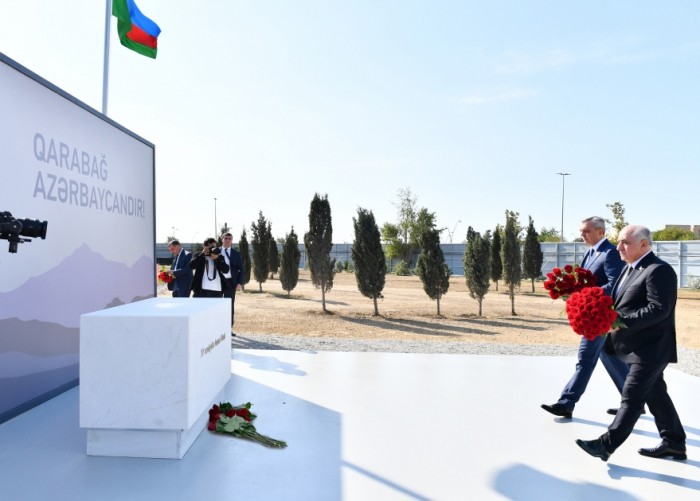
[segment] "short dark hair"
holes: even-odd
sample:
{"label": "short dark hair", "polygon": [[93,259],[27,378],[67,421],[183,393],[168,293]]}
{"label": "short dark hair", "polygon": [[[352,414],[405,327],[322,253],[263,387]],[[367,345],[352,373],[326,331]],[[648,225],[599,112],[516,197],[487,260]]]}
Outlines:
{"label": "short dark hair", "polygon": [[168,246],[179,246],[181,245],[179,241],[180,240],[174,239],[168,243]]}
{"label": "short dark hair", "polygon": [[206,244],[210,244],[212,243],[216,244],[216,239],[210,237],[206,239],[204,243]]}
{"label": "short dark hair", "polygon": [[222,234],[222,237],[229,237],[233,238],[233,235],[229,232]]}

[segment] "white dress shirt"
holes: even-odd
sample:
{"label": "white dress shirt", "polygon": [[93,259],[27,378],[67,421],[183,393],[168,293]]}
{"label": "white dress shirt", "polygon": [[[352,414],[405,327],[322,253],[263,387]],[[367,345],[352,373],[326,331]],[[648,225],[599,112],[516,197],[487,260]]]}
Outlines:
{"label": "white dress shirt", "polygon": [[228,248],[222,247],[222,251],[225,261],[229,267],[229,271],[228,272],[223,274],[224,277],[228,279],[232,278],[231,269],[231,263],[229,257],[230,253],[232,252],[232,248]]}
{"label": "white dress shirt", "polygon": [[593,246],[592,246],[586,263],[587,267],[591,262],[595,258],[599,248],[607,239],[608,238],[604,237]]}

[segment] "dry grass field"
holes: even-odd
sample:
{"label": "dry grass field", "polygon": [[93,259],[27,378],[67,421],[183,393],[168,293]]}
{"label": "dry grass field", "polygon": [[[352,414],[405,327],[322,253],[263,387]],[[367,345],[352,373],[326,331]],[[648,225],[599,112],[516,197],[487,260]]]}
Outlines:
{"label": "dry grass field", "polygon": [[[297,287],[288,299],[276,276],[263,284],[263,293],[258,292],[258,284],[252,280],[246,287],[246,292],[237,294],[235,331],[241,333],[325,337],[377,338],[452,341],[456,342],[469,341],[532,344],[578,344],[580,339],[571,329],[566,318],[559,317],[564,305],[563,301],[553,301],[545,294],[541,283],[535,283],[536,293],[532,294],[530,282],[524,282],[515,299],[516,316],[510,316],[510,302],[502,284],[496,292],[494,285],[483,301],[483,317],[478,316],[478,303],[470,297],[463,277],[452,277],[449,293],[441,301],[441,316],[436,315],[436,303],[427,297],[418,278],[387,275],[384,297],[379,303],[380,317],[372,317],[372,302],[358,292],[353,274],[341,273],[336,275],[332,291],[326,295],[328,314],[322,311],[320,291],[312,286],[308,272],[301,272]],[[688,347],[700,349],[700,292],[680,290],[676,313],[678,344]]]}

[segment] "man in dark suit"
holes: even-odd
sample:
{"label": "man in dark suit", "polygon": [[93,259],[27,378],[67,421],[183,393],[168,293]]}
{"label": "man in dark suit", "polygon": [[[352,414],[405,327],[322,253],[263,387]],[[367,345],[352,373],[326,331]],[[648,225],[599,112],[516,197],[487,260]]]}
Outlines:
{"label": "man in dark suit", "polygon": [[173,277],[173,297],[190,297],[193,274],[189,266],[192,255],[188,252],[184,250],[178,240],[174,240],[169,243],[168,247],[174,257],[171,268],[167,273]]}
{"label": "man in dark suit", "polygon": [[[599,358],[621,394],[625,379],[629,370],[626,364],[616,357],[612,357],[606,354],[603,348],[605,343],[604,338],[599,337],[591,341],[582,336],[578,353],[578,359],[574,375],[564,388],[557,403],[550,405],[541,405],[543,409],[559,417],[571,418],[574,407],[585,391]],[[619,253],[613,244],[605,238],[605,220],[598,217],[590,217],[581,221],[580,233],[584,241],[591,247],[585,254],[581,266],[591,271],[597,278],[596,285],[602,287],[606,295],[610,296],[613,284],[619,276],[624,266]]]}
{"label": "man in dark suit", "polygon": [[189,264],[190,268],[194,270],[194,276],[192,284],[192,288],[194,292],[194,297],[199,298],[221,298],[227,286],[224,276],[225,273],[229,272],[229,267],[226,263],[224,258],[221,254],[221,250],[215,246],[216,242],[215,238],[207,238],[204,243],[203,251],[194,253]]}
{"label": "man in dark suit", "polygon": [[622,258],[628,265],[615,284],[613,290],[614,306],[625,326],[613,329],[606,337],[605,349],[610,354],[615,354],[631,368],[623,386],[620,408],[607,432],[597,439],[590,441],[576,440],[577,444],[588,453],[605,461],[630,435],[646,403],[655,420],[662,441],[657,447],[638,449],[641,455],[660,458],[686,459],[685,433],[664,381],[663,372],[668,363],[677,363],[675,320],[675,308],[677,296],[677,276],[672,267],[651,252],[652,233],[643,226],[631,225],[620,231],[618,248]]}
{"label": "man in dark suit", "polygon": [[227,285],[223,296],[231,298],[231,317],[232,329],[234,322],[234,309],[236,292],[242,289],[244,277],[244,266],[240,252],[232,247],[233,237],[231,233],[225,233],[222,238],[222,255],[230,268],[229,272],[224,274]]}

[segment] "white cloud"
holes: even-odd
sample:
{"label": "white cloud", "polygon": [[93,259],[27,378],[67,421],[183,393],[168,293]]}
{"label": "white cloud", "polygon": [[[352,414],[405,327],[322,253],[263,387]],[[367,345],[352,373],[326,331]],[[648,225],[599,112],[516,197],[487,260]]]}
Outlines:
{"label": "white cloud", "polygon": [[534,54],[520,51],[507,51],[495,61],[494,65],[497,72],[504,74],[532,74],[540,71],[565,65],[570,63],[576,60],[576,56],[572,51],[564,50],[551,50]]}
{"label": "white cloud", "polygon": [[387,168],[400,166],[405,164],[411,160],[410,158],[376,158],[374,159],[369,159],[364,161],[353,163],[351,166],[354,168]]}
{"label": "white cloud", "polygon": [[623,64],[644,62],[656,59],[661,56],[661,53],[657,51],[642,53],[632,54],[623,54],[610,57],[604,61],[608,64]]}
{"label": "white cloud", "polygon": [[538,95],[537,91],[530,89],[521,89],[507,90],[502,88],[498,88],[494,90],[481,92],[462,98],[456,100],[459,104],[470,105],[481,104],[489,102],[499,102],[532,97]]}

